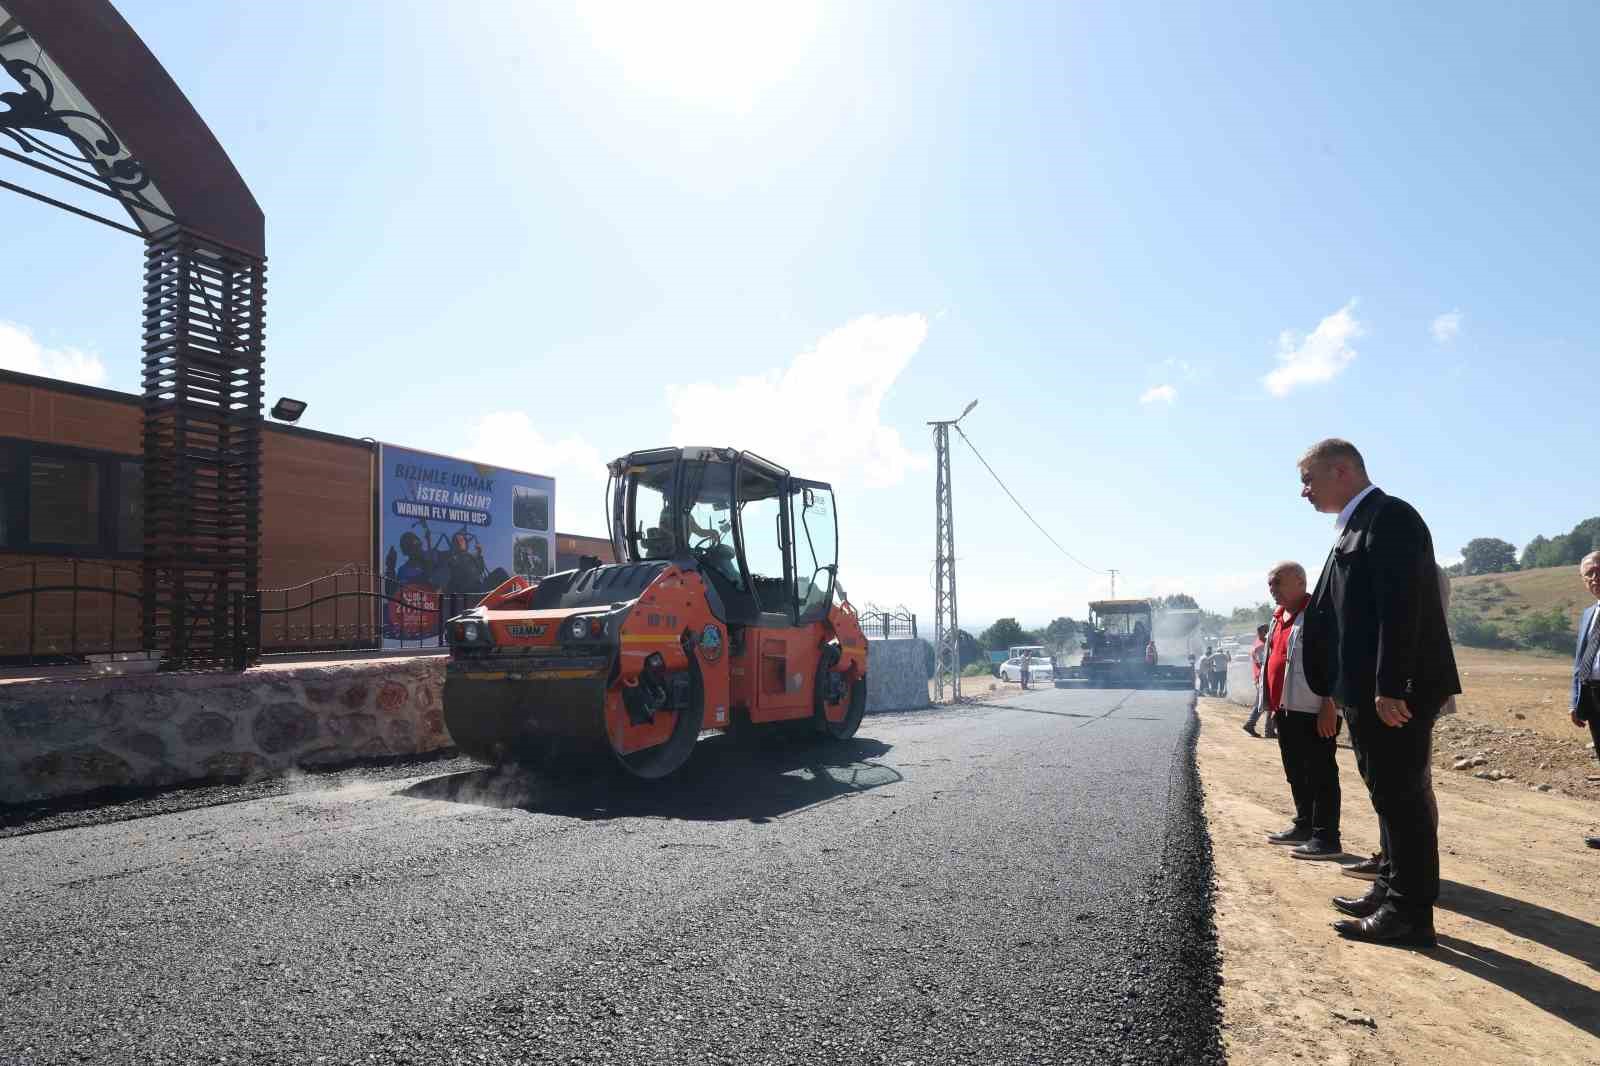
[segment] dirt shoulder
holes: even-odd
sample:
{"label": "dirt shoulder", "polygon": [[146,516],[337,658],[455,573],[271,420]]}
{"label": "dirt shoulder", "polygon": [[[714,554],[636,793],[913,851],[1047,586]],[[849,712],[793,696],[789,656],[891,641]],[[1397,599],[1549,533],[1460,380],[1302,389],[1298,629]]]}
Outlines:
{"label": "dirt shoulder", "polygon": [[[1289,797],[1275,743],[1242,733],[1243,710],[1220,700],[1201,699],[1198,759],[1215,859],[1225,1044],[1233,1066],[1282,1063],[1387,1064],[1483,1063],[1600,1064],[1600,852],[1584,847],[1583,835],[1600,828],[1600,804],[1570,794],[1530,792],[1525,781],[1491,782],[1444,770],[1434,772],[1441,811],[1442,891],[1436,918],[1440,947],[1426,952],[1342,942],[1331,930],[1333,894],[1362,894],[1367,884],[1339,875],[1336,864],[1296,861],[1263,838],[1288,823]],[[1345,847],[1356,854],[1376,850],[1376,821],[1347,746],[1340,749]]]}
{"label": "dirt shoulder", "polygon": [[1459,715],[1441,720],[1435,738],[1434,763],[1437,773],[1449,773],[1459,760],[1483,758],[1483,763],[1454,772],[1512,775],[1514,783],[1600,801],[1600,764],[1595,761],[1589,730],[1572,726],[1569,711],[1572,659],[1529,653],[1468,648],[1457,644],[1455,652],[1464,691],[1458,699]]}

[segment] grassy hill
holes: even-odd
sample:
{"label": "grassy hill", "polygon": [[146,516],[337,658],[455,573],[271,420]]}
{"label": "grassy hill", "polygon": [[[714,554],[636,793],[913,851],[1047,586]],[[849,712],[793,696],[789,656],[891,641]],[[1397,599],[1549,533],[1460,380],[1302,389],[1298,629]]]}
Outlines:
{"label": "grassy hill", "polygon": [[[1522,647],[1550,652],[1562,650],[1574,639],[1580,614],[1592,600],[1573,566],[1558,567],[1452,579],[1452,625],[1460,642],[1489,647]],[[1225,635],[1244,638],[1253,634],[1254,624],[1233,622],[1224,628]],[[1475,637],[1459,623],[1464,616],[1492,627],[1497,637],[1486,631]],[[1528,630],[1529,623],[1536,618],[1543,623],[1533,633]],[[1542,638],[1535,633],[1540,629],[1548,635]]]}
{"label": "grassy hill", "polygon": [[1581,611],[1593,601],[1577,575],[1576,567],[1566,566],[1452,579],[1451,627],[1458,643],[1484,647],[1520,647],[1525,649],[1569,654]]}
{"label": "grassy hill", "polygon": [[1469,607],[1486,620],[1512,626],[1528,614],[1559,609],[1569,618],[1574,635],[1581,611],[1593,601],[1578,575],[1576,567],[1554,567],[1545,569],[1452,578],[1452,606]]}

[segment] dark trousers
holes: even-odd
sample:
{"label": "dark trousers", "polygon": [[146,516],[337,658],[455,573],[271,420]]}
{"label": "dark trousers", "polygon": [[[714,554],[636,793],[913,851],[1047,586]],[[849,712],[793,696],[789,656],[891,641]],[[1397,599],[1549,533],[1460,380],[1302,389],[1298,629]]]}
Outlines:
{"label": "dark trousers", "polygon": [[1424,708],[1408,703],[1413,717],[1402,726],[1385,726],[1372,706],[1345,709],[1357,764],[1379,819],[1380,834],[1388,847],[1374,887],[1387,898],[1385,905],[1408,916],[1429,917],[1439,891],[1439,863],[1437,830],[1430,807],[1425,775],[1436,707]]}
{"label": "dark trousers", "polygon": [[1580,716],[1586,718],[1594,742],[1596,758],[1600,760],[1600,682],[1588,682],[1583,684],[1579,694],[1578,711]]}
{"label": "dark trousers", "polygon": [[1216,695],[1220,697],[1226,696],[1227,690],[1227,676],[1226,671],[1218,671],[1213,674],[1213,685]]}
{"label": "dark trousers", "polygon": [[1291,711],[1275,713],[1280,754],[1295,806],[1294,824],[1297,828],[1310,831],[1313,839],[1333,847],[1340,846],[1341,791],[1336,758],[1336,739],[1319,737],[1316,727],[1317,715]]}

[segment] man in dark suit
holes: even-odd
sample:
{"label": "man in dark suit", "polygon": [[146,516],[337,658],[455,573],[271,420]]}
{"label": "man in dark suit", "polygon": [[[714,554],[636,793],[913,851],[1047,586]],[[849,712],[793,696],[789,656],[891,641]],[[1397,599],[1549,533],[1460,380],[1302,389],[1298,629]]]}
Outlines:
{"label": "man in dark suit", "polygon": [[[1600,758],[1600,550],[1588,554],[1580,563],[1580,577],[1596,602],[1585,609],[1580,620],[1574,666],[1570,713],[1573,724],[1581,729],[1586,723],[1593,737],[1596,756]],[[1585,838],[1589,847],[1600,848],[1600,835],[1591,835]]]}
{"label": "man in dark suit", "polygon": [[1346,440],[1330,439],[1313,446],[1299,462],[1303,496],[1320,512],[1338,516],[1335,543],[1325,563],[1305,621],[1305,671],[1312,691],[1335,699],[1347,722],[1359,769],[1377,813],[1388,850],[1372,890],[1360,898],[1335,897],[1334,906],[1352,917],[1333,926],[1346,938],[1416,946],[1434,946],[1433,909],[1439,886],[1438,839],[1428,802],[1427,770],[1432,726],[1440,706],[1461,688],[1443,612],[1431,534],[1415,508],[1371,485],[1360,452]]}

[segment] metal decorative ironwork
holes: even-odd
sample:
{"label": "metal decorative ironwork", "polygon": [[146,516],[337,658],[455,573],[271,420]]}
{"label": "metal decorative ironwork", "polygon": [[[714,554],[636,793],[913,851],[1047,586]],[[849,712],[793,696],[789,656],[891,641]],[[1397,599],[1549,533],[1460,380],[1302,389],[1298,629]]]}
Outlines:
{"label": "metal decorative ironwork", "polygon": [[265,263],[175,227],[147,242],[143,386],[145,475],[145,633],[170,668],[234,666],[236,637],[244,620],[235,618],[244,595],[255,592],[258,584]]}
{"label": "metal decorative ironwork", "polygon": [[433,593],[421,601],[403,594],[395,582],[367,566],[351,565],[301,584],[281,589],[261,589],[244,598],[236,623],[241,629],[235,640],[240,666],[259,660],[264,654],[376,649],[386,647],[425,648],[446,646],[445,621],[477,605],[483,593]]}
{"label": "metal decorative ironwork", "polygon": [[155,187],[144,163],[137,159],[104,119],[86,110],[60,105],[58,87],[43,52],[34,47],[32,60],[17,53],[30,50],[30,38],[14,19],[0,17],[0,68],[15,81],[21,91],[0,92],[0,134],[16,145],[21,154],[0,148],[0,153],[79,184],[102,190],[122,202],[143,231],[173,218],[168,205]]}
{"label": "metal decorative ironwork", "polygon": [[918,637],[916,615],[902,605],[892,610],[868,603],[859,616],[860,624],[865,635],[870,639],[914,638]]}

